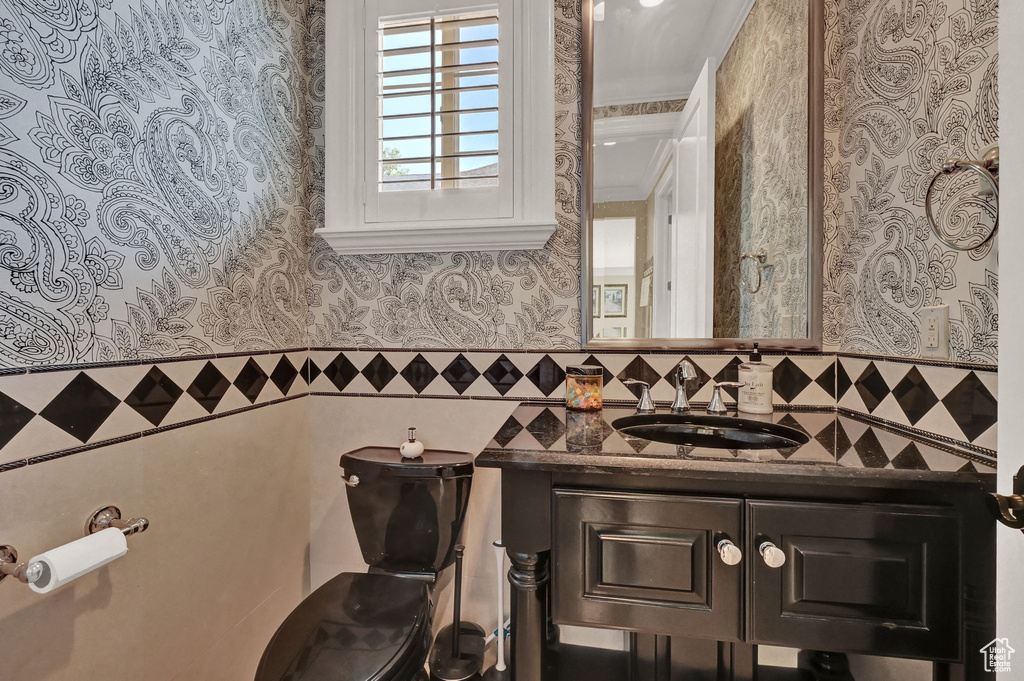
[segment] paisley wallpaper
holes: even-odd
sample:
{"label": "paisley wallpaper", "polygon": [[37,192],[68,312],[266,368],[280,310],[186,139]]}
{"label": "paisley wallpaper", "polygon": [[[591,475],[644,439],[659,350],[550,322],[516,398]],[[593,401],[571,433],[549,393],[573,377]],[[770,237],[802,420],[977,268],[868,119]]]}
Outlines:
{"label": "paisley wallpaper", "polygon": [[581,55],[582,37],[580,0],[555,0],[556,109],[554,115],[556,154],[556,215],[559,226],[543,251],[466,252],[341,257],[319,238],[313,244],[309,267],[317,297],[310,342],[313,346],[439,348],[568,349],[579,348],[580,320],[580,206],[582,166],[581,155]]}
{"label": "paisley wallpaper", "polygon": [[[716,73],[715,244],[715,337],[805,337],[808,290],[807,165],[807,53],[789,46],[807,44],[807,0],[757,0]],[[740,286],[741,253],[754,253],[766,248],[773,250],[772,266],[763,269],[760,290],[753,294]],[[746,278],[752,283],[757,281],[751,262],[743,263]]]}
{"label": "paisley wallpaper", "polygon": [[[556,0],[556,188],[559,228],[545,250],[339,257],[312,233],[323,217],[324,0],[0,0],[0,368],[68,364],[312,346],[574,349],[579,344],[580,70],[580,0]],[[827,109],[826,339],[833,348],[905,356],[917,354],[917,313],[922,306],[944,301],[953,307],[955,358],[995,362],[998,324],[995,248],[960,254],[941,248],[923,225],[923,190],[930,175],[948,155],[974,155],[997,138],[996,0],[827,0]],[[978,229],[978,217],[960,216],[943,206],[967,230]],[[970,191],[952,182],[948,194]]]}
{"label": "paisley wallpaper", "polygon": [[324,61],[311,37],[322,28],[322,6],[297,0],[0,0],[0,353],[0,368],[204,354],[227,350],[255,350],[304,345],[316,289],[308,283],[306,253],[316,202],[310,198],[309,179],[317,170],[311,128],[320,125]]}
{"label": "paisley wallpaper", "polygon": [[[825,342],[840,350],[912,357],[920,355],[920,310],[940,303],[950,305],[952,360],[997,363],[998,286],[996,241],[973,251],[959,252],[946,248],[932,235],[925,218],[923,197],[933,175],[947,158],[980,158],[982,150],[998,141],[997,36],[997,0],[826,0],[826,174]],[[938,213],[966,235],[991,225],[992,205],[973,196],[978,186],[966,179],[946,184],[939,193]]]}

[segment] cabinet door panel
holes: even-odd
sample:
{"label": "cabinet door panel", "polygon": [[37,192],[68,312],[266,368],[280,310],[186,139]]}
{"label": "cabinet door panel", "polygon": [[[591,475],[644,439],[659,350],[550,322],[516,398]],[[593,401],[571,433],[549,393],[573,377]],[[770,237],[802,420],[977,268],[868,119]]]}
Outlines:
{"label": "cabinet door panel", "polygon": [[738,640],[741,630],[742,565],[727,566],[720,560],[714,545],[725,537],[741,545],[742,501],[642,493],[599,492],[586,490],[556,489],[554,496],[554,540],[553,544],[554,618],[558,623],[621,628],[645,633],[697,635],[724,640]]}
{"label": "cabinet door panel", "polygon": [[[957,660],[960,656],[960,522],[955,512],[943,508],[760,501],[748,503],[749,546],[751,583],[750,612],[750,641],[830,650]],[[783,550],[787,560],[781,568],[770,569],[756,552],[762,541],[770,541]]]}

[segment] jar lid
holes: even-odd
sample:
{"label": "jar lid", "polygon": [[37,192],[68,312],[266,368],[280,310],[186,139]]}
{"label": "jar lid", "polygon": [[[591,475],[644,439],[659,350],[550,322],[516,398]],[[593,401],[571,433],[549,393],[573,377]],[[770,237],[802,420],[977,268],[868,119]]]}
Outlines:
{"label": "jar lid", "polygon": [[567,375],[584,376],[603,376],[604,372],[604,368],[599,366],[579,365],[565,367]]}

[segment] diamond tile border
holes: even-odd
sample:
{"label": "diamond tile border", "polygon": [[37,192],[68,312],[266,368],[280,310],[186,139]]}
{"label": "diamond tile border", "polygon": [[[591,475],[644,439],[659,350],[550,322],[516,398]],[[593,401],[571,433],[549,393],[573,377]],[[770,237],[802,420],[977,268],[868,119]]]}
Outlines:
{"label": "diamond tile border", "polygon": [[[611,405],[630,405],[636,397],[621,381],[635,376],[652,382],[652,396],[664,408],[672,401],[674,369],[683,358],[695,364],[700,379],[689,386],[690,399],[698,406],[709,401],[713,380],[728,380],[746,354],[705,351],[475,351],[408,349],[297,349],[270,352],[240,353],[164,360],[1,371],[0,381],[0,471],[104,444],[306,395],[334,395],[559,402],[563,395],[565,366],[577,364],[601,365],[606,371],[605,399]],[[978,452],[986,458],[996,456],[998,374],[995,367],[832,353],[766,354],[764,360],[776,366],[774,403],[781,409],[831,408]],[[85,413],[66,413],[84,400],[84,387],[103,399],[86,405]]]}

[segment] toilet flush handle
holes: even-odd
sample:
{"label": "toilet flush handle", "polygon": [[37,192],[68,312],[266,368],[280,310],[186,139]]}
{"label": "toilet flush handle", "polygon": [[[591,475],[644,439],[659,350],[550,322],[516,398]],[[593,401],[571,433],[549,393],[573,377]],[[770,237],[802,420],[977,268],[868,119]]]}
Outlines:
{"label": "toilet flush handle", "polygon": [[360,479],[357,475],[353,475],[346,477],[343,474],[342,479],[347,487],[355,487],[359,485]]}

